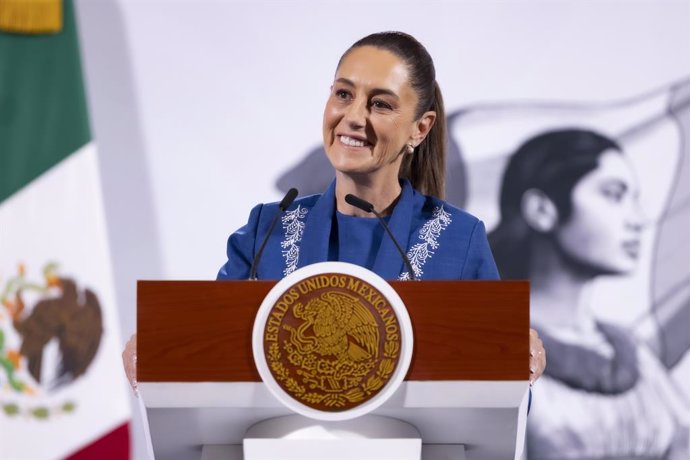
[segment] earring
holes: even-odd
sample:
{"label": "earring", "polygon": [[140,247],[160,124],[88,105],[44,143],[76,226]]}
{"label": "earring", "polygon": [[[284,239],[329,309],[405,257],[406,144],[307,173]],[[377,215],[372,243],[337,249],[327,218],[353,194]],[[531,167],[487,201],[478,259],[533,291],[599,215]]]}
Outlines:
{"label": "earring", "polygon": [[408,143],[407,146],[407,153],[410,154],[414,153],[414,148],[415,148],[412,143]]}

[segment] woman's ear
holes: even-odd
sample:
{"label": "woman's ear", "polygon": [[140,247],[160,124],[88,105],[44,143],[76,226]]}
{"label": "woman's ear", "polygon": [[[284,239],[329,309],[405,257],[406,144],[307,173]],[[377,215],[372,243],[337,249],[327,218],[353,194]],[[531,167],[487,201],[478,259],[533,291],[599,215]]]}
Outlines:
{"label": "woman's ear", "polygon": [[436,120],[436,111],[426,111],[420,118],[414,122],[415,124],[414,131],[410,141],[414,147],[418,146],[425,138],[428,135]]}
{"label": "woman's ear", "polygon": [[522,215],[524,219],[531,228],[536,231],[542,233],[547,233],[551,231],[555,228],[558,221],[558,211],[553,201],[542,191],[538,189],[529,189],[522,195],[521,206]]}

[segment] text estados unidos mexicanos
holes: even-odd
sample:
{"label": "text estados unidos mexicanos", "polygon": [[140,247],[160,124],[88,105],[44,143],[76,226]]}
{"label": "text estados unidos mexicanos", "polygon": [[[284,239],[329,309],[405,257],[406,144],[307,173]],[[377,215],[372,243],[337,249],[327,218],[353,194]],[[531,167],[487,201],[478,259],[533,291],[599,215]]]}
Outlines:
{"label": "text estados unidos mexicanos", "polygon": [[356,293],[373,306],[379,314],[385,327],[387,341],[399,341],[399,329],[395,315],[385,298],[380,295],[375,289],[358,279],[342,275],[321,275],[304,280],[284,293],[280,300],[276,303],[269,316],[264,334],[266,341],[277,342],[281,323],[289,308],[298,301],[301,295],[307,294],[317,289],[332,288],[343,288]]}

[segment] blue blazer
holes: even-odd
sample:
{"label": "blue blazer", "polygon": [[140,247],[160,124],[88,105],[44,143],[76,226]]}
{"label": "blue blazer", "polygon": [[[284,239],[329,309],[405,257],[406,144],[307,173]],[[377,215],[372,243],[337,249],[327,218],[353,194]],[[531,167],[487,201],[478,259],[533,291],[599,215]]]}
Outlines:
{"label": "blue blazer", "polygon": [[[477,279],[498,279],[499,275],[488,243],[483,223],[475,217],[437,198],[422,195],[415,191],[408,181],[402,181],[402,194],[390,217],[389,226],[402,248],[406,250],[418,279],[470,280]],[[298,268],[314,263],[329,260],[329,246],[331,242],[331,228],[336,215],[335,182],[322,194],[297,199],[286,211],[270,236],[257,270],[258,279],[280,279]],[[279,210],[278,203],[258,204],[251,210],[248,223],[230,236],[227,245],[227,261],[218,272],[218,279],[248,279],[252,262],[273,218]],[[384,235],[372,267],[367,267],[385,279],[409,279],[405,264],[388,236]]]}

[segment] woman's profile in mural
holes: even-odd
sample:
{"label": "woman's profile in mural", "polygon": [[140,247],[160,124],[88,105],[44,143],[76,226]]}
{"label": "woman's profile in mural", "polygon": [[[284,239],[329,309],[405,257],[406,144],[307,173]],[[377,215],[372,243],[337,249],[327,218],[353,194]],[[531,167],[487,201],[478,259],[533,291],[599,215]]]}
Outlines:
{"label": "woman's profile in mural", "polygon": [[528,420],[529,459],[598,458],[688,458],[688,418],[690,406],[669,375],[669,370],[688,349],[688,332],[674,327],[674,322],[688,315],[681,309],[674,309],[675,314],[656,318],[657,333],[648,344],[630,330],[598,319],[596,309],[587,296],[589,283],[601,276],[630,274],[636,267],[640,256],[645,216],[640,208],[638,179],[624,151],[616,141],[589,129],[562,129],[544,132],[529,139],[511,156],[504,173],[500,194],[500,222],[490,235],[490,242],[503,279],[529,279],[531,283],[531,317],[549,353],[549,366],[534,392],[535,402]]}

